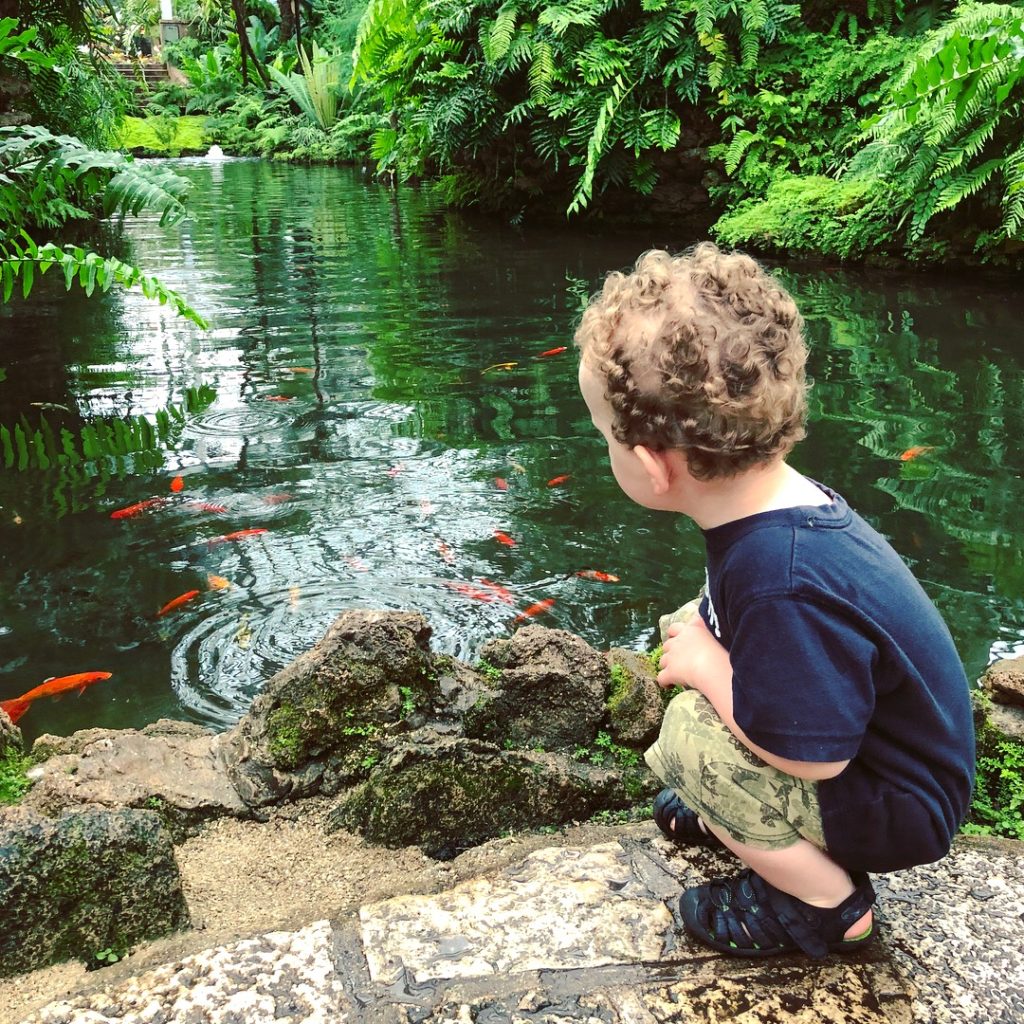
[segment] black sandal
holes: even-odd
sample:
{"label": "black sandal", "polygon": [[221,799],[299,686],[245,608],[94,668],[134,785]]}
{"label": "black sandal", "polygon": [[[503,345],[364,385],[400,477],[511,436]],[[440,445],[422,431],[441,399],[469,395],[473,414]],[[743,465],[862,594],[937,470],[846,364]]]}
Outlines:
{"label": "black sandal", "polygon": [[843,953],[861,950],[876,938],[877,932],[873,923],[864,934],[852,939],[844,939],[845,932],[872,907],[876,896],[866,873],[853,873],[852,879],[857,889],[836,908],[820,908],[803,902],[777,889],[749,868],[734,878],[717,880],[684,891],[680,899],[680,911],[687,930],[702,943],[731,955],[746,957],[764,957],[800,950],[815,958],[821,958],[831,951]]}
{"label": "black sandal", "polygon": [[702,827],[699,816],[683,802],[670,787],[661,791],[654,800],[653,809],[654,820],[664,835],[678,845],[703,845],[713,849],[725,849],[724,844],[714,834]]}

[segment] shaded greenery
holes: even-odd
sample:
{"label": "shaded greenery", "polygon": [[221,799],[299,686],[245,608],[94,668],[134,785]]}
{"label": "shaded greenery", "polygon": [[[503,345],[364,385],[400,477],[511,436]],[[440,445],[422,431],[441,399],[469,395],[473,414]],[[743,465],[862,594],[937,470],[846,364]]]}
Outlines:
{"label": "shaded greenery", "polygon": [[11,805],[17,803],[31,786],[31,782],[28,778],[26,772],[33,762],[30,756],[20,753],[11,747],[0,759],[0,805]]}
{"label": "shaded greenery", "polygon": [[175,156],[192,153],[205,152],[209,146],[206,134],[207,117],[202,115],[182,116],[164,114],[144,117],[125,117],[118,143],[121,148],[134,152],[140,152],[146,155]]}
{"label": "shaded greenery", "polygon": [[982,722],[978,730],[977,776],[969,820],[962,830],[969,834],[990,834],[1024,841],[1024,743],[1005,736],[986,722]]}

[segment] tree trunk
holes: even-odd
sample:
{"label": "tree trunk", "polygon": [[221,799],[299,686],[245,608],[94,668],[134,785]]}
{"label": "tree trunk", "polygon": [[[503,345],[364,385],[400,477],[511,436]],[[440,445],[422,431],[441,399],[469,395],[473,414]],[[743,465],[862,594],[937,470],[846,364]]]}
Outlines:
{"label": "tree trunk", "polygon": [[278,0],[278,4],[280,15],[280,40],[282,44],[294,37],[296,24],[293,6],[293,0]]}
{"label": "tree trunk", "polygon": [[235,17],[236,29],[239,39],[243,85],[244,89],[248,87],[248,62],[251,61],[253,66],[263,83],[264,87],[269,88],[271,83],[268,75],[253,53],[246,29],[247,15],[246,0],[231,0],[232,9]]}

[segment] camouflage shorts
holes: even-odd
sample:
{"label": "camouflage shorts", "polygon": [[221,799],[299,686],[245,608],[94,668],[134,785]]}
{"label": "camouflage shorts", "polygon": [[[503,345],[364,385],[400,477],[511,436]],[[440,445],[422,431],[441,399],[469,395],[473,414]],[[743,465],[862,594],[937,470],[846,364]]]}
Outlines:
{"label": "camouflage shorts", "polygon": [[673,698],[666,709],[658,740],[644,753],[651,770],[703,819],[717,826],[742,843],[761,849],[778,849],[788,847],[802,837],[825,849],[816,782],[793,777],[770,766],[739,742],[724,723],[708,700],[696,690],[685,689]]}

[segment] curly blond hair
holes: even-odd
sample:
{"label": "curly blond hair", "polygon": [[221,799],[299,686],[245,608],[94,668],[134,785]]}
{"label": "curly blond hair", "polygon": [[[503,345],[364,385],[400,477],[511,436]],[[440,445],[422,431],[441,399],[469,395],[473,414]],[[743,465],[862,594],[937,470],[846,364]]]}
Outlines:
{"label": "curly blond hair", "polygon": [[726,477],[786,454],[805,434],[806,403],[805,354],[801,317],[791,296],[748,255],[724,253],[708,241],[679,256],[657,249],[642,254],[631,273],[610,272],[601,291],[591,299],[574,336],[585,364],[604,378],[613,413],[612,434],[625,446],[643,445],[655,450],[680,449],[686,454],[691,475],[702,480]]}

